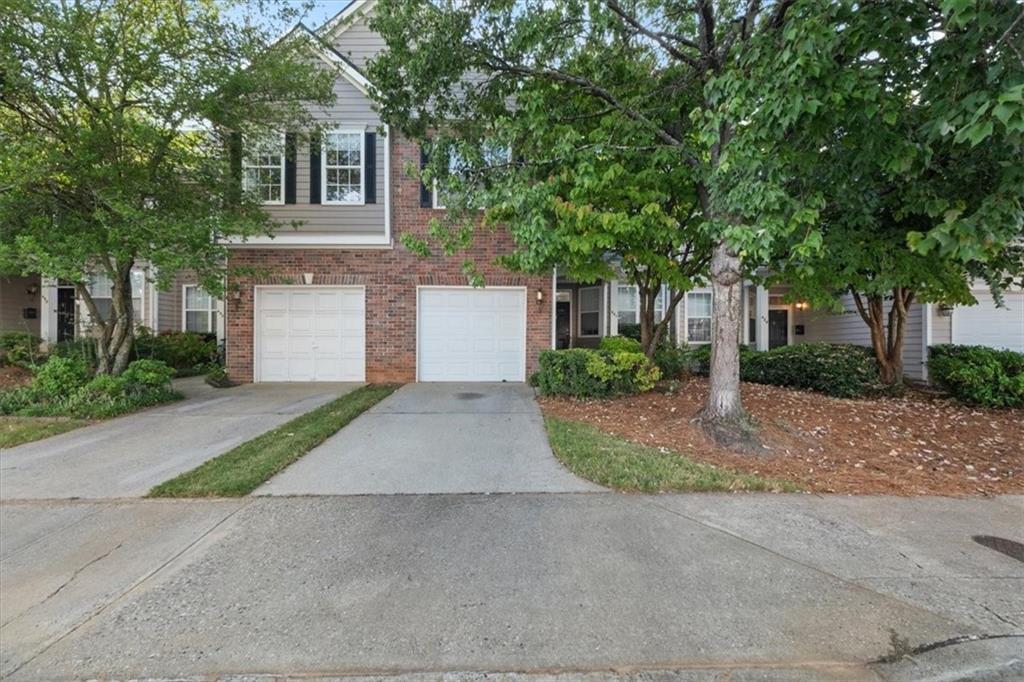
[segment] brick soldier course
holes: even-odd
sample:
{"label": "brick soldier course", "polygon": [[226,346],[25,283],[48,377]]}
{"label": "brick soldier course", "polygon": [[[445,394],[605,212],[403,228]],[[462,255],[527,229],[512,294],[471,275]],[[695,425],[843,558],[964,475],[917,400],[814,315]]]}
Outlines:
{"label": "brick soldier course", "polygon": [[[394,247],[381,248],[235,248],[230,251],[228,265],[229,275],[225,315],[226,366],[233,381],[249,382],[253,381],[254,321],[254,285],[295,284],[302,282],[303,273],[314,273],[313,285],[362,285],[366,292],[366,379],[370,382],[410,382],[416,380],[417,287],[430,285],[463,286],[469,284],[461,266],[466,259],[473,261],[489,286],[527,286],[526,375],[536,371],[538,353],[551,347],[551,308],[554,295],[551,275],[535,276],[508,272],[493,261],[513,248],[512,238],[502,230],[477,230],[473,247],[452,257],[422,257],[409,251],[399,242],[403,233],[425,235],[429,221],[438,215],[438,210],[419,207],[420,181],[406,174],[404,168],[418,164],[419,152],[417,145],[396,135],[391,143],[391,228]],[[543,301],[537,302],[536,290],[544,291]]]}

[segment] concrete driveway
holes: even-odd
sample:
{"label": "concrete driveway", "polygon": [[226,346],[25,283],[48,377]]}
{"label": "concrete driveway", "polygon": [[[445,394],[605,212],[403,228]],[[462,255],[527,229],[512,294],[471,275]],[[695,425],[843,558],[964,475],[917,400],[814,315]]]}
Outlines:
{"label": "concrete driveway", "polygon": [[532,388],[523,384],[494,383],[422,383],[406,385],[253,493],[259,495],[435,494],[444,493],[562,492],[590,492],[602,489],[567,472],[552,454]]}
{"label": "concrete driveway", "polygon": [[[623,670],[623,680],[735,680],[1020,680],[1024,674],[1024,562],[971,540],[978,533],[1024,542],[1024,498],[981,499],[852,497],[797,495],[631,495],[602,494],[398,495],[222,500],[163,500],[4,502],[0,507],[0,643],[0,676],[16,681],[95,679],[314,679],[366,674],[421,673],[402,682],[526,682],[526,677],[445,676],[446,671],[568,673],[548,680],[606,682]],[[865,664],[892,652],[893,637],[912,648],[936,645],[893,669]],[[983,639],[954,646],[939,643],[972,634]],[[600,679],[573,675],[600,670]]]}
{"label": "concrete driveway", "polygon": [[0,455],[0,499],[95,498],[135,497],[144,495],[151,487],[190,469],[257,435],[356,388],[360,384],[258,384],[220,390],[209,388],[198,378],[175,384],[186,393],[186,400],[114,419],[57,436],[5,450]]}

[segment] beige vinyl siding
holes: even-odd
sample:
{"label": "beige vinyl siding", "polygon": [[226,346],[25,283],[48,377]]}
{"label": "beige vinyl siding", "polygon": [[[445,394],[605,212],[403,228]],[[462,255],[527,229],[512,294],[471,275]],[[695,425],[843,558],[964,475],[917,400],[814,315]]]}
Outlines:
{"label": "beige vinyl siding", "polygon": [[[796,338],[800,343],[820,342],[853,344],[867,346],[871,345],[870,330],[857,312],[852,297],[847,294],[841,299],[846,312],[839,314],[833,314],[823,311],[796,311],[794,323],[805,325],[805,335]],[[909,377],[920,379],[924,378],[923,327],[923,312],[926,307],[922,304],[913,304],[910,310],[905,331],[903,356],[904,372]]]}
{"label": "beige vinyl siding", "polygon": [[[17,276],[0,278],[0,332],[10,332],[15,331],[31,333],[36,336],[40,336],[40,319],[44,312],[41,304],[40,289],[40,279],[38,275],[26,277]],[[22,312],[24,308],[35,308],[38,316],[34,319],[23,319]],[[35,287],[36,293],[31,295],[28,291],[30,287]]]}
{"label": "beige vinyl siding", "polygon": [[947,344],[952,342],[952,318],[948,315],[941,315],[939,311],[939,305],[934,303],[931,307],[932,313],[932,345]]}
{"label": "beige vinyl siding", "polygon": [[333,48],[350,60],[354,66],[365,74],[366,62],[385,47],[383,39],[368,27],[368,13],[374,3],[368,3],[357,16],[352,17],[347,28],[334,39]]}
{"label": "beige vinyl siding", "polygon": [[186,284],[191,284],[195,282],[195,278],[192,272],[182,271],[177,274],[169,289],[165,291],[159,291],[157,295],[157,325],[156,330],[160,332],[175,331],[182,331],[183,326],[182,319],[182,287]]}

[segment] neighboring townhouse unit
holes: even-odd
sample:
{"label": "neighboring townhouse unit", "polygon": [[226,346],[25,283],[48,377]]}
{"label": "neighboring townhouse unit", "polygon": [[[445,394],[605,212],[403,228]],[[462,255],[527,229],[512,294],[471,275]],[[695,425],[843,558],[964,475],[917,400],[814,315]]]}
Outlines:
{"label": "neighboring townhouse unit", "polygon": [[[77,296],[73,285],[35,275],[0,277],[0,332],[16,331],[29,332],[47,344],[88,337],[91,330],[89,311],[83,301]],[[195,277],[186,272],[178,273],[168,291],[158,291],[146,266],[139,266],[132,270],[133,310],[136,326],[158,332],[189,331],[223,337],[223,318],[220,302],[203,292]],[[110,282],[104,276],[94,276],[89,283],[90,294],[103,313],[110,305]]]}

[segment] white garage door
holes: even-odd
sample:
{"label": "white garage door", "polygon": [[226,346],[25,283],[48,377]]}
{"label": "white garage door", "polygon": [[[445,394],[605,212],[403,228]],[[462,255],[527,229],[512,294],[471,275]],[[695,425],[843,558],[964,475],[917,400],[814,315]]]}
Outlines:
{"label": "white garage door", "polygon": [[255,337],[255,380],[265,382],[355,381],[365,381],[365,295],[362,287],[257,287],[256,292]]}
{"label": "white garage door", "polygon": [[425,381],[525,381],[526,291],[522,288],[421,287],[418,292],[418,380]]}
{"label": "white garage door", "polygon": [[1024,352],[1024,292],[1017,291],[1005,293],[1004,308],[997,308],[990,292],[974,292],[978,301],[978,305],[958,307],[953,311],[953,342],[958,344],[981,345]]}

